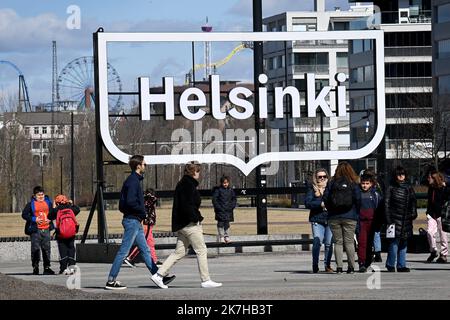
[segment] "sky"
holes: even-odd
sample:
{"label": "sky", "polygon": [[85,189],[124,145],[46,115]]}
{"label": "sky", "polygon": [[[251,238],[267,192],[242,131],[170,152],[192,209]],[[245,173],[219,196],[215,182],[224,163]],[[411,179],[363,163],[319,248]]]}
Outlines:
{"label": "sky", "polygon": [[[57,41],[58,74],[62,73],[65,67],[72,61],[78,58],[93,55],[92,34],[101,26],[108,32],[201,32],[200,28],[208,17],[209,25],[213,26],[213,32],[229,32],[252,31],[252,0],[135,0],[131,1],[111,0],[105,1],[67,0],[0,0],[0,60],[5,60],[13,63],[20,69],[26,80],[32,105],[52,101],[52,40]],[[108,47],[109,62],[119,75],[124,90],[135,90],[137,76],[150,76],[152,85],[161,85],[161,76],[174,76],[177,83],[182,82],[191,65],[191,46],[184,42],[180,44],[161,45],[157,44],[145,45],[125,44]],[[244,81],[252,78],[252,70],[246,66],[252,63],[252,54],[250,50],[243,50],[237,54],[218,72],[225,77],[237,77]],[[264,17],[288,11],[311,11],[313,7],[313,0],[262,0]],[[0,98],[18,94],[18,76],[16,70],[5,64],[0,64]],[[217,61],[225,57],[238,43],[220,43],[212,45],[212,62]],[[327,9],[332,10],[337,6],[344,10],[348,8],[347,0],[327,0],[326,5]],[[74,22],[72,5],[79,7],[79,29],[67,28],[67,22]],[[203,63],[203,43],[195,43],[195,63]],[[74,89],[68,90],[69,85],[61,94],[73,96]],[[76,68],[72,67],[64,70],[73,74]],[[196,78],[202,77],[202,71],[197,71]]]}

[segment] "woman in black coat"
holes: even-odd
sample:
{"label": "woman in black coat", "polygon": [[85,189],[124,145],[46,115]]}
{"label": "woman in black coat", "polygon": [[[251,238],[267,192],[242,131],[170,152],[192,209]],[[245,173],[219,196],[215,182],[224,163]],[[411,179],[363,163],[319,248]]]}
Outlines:
{"label": "woman in black coat", "polygon": [[395,265],[397,268],[397,272],[407,272],[411,271],[406,266],[407,240],[413,235],[413,220],[417,219],[416,197],[413,187],[406,181],[406,171],[403,167],[399,166],[393,171],[392,181],[386,192],[385,199],[385,204],[386,222],[388,226],[394,224],[395,228],[394,238],[390,239],[388,255],[386,262],[386,267],[389,272],[395,272]]}
{"label": "woman in black coat", "polygon": [[234,191],[230,187],[230,179],[226,176],[222,176],[220,180],[221,184],[220,186],[215,188],[213,194],[212,200],[215,212],[215,220],[217,220],[217,225],[219,241],[221,242],[230,243],[229,233],[230,223],[234,221],[234,216],[233,211],[236,206],[236,197]]}

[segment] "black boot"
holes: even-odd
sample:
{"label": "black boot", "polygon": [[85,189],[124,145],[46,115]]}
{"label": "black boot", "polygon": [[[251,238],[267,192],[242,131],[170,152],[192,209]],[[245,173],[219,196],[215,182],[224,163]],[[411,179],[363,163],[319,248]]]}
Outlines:
{"label": "black boot", "polygon": [[442,255],[441,253],[440,257],[436,260],[436,263],[447,263],[447,257]]}
{"label": "black boot", "polygon": [[433,250],[430,255],[427,259],[427,263],[429,263],[433,262],[433,261],[438,255],[436,251],[437,250]]}
{"label": "black boot", "polygon": [[34,266],[33,269],[33,275],[39,275],[39,266]]}
{"label": "black boot", "polygon": [[374,257],[374,262],[382,262],[381,252],[375,252]]}

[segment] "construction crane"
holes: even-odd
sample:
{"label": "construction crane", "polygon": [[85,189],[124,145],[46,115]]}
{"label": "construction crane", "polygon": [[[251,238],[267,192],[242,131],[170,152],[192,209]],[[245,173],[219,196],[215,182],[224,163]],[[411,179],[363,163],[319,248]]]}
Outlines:
{"label": "construction crane", "polygon": [[[223,59],[211,64],[212,69],[213,68],[215,74],[217,68],[218,68],[229,62],[234,55],[240,51],[247,48],[252,49],[253,49],[253,42],[242,42],[241,44],[236,47],[224,58]],[[197,71],[197,70],[205,68],[206,64],[195,64],[193,69],[190,69],[189,73],[186,74],[185,80],[185,84],[187,85],[192,82],[192,80],[193,72]]]}

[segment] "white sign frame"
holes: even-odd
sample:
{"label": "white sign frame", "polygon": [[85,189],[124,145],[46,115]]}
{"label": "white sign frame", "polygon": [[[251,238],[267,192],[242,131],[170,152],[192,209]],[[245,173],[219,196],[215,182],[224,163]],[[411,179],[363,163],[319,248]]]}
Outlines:
{"label": "white sign frame", "polygon": [[227,163],[239,168],[246,176],[259,165],[274,161],[328,160],[343,159],[357,159],[362,158],[374,151],[382,140],[386,126],[385,111],[384,41],[383,30],[354,30],[350,31],[302,32],[277,32],[211,33],[113,33],[97,32],[97,49],[99,80],[98,87],[100,123],[100,134],[105,147],[111,155],[121,162],[128,163],[130,155],[119,149],[112,139],[109,127],[109,118],[107,76],[107,43],[112,42],[203,42],[208,41],[212,42],[227,41],[239,42],[244,41],[254,42],[310,40],[358,40],[371,39],[375,40],[375,54],[377,110],[377,128],[371,141],[363,147],[355,150],[321,151],[269,152],[260,154],[253,158],[247,163],[235,156],[227,154],[192,154],[170,155],[144,155],[146,162],[151,165],[160,164],[184,164],[190,161],[197,161],[201,163]]}

